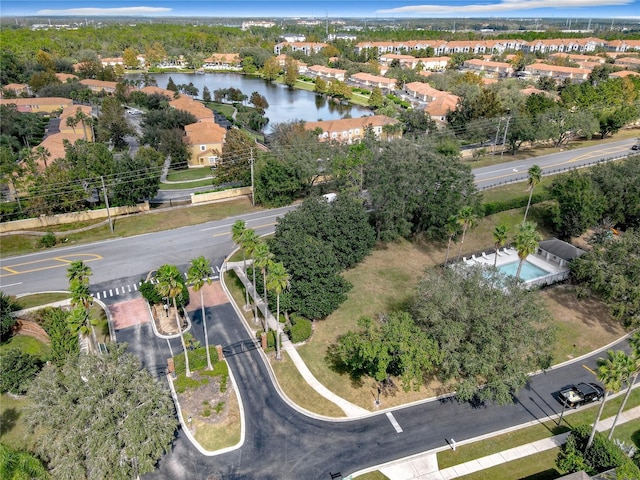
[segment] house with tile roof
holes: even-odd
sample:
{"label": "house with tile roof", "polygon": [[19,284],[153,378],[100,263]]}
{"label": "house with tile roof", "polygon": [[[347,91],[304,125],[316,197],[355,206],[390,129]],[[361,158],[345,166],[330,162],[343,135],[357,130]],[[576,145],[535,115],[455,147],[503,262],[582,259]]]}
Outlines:
{"label": "house with tile roof", "polygon": [[170,106],[179,110],[185,111],[194,115],[196,119],[201,120],[209,118],[213,118],[213,112],[200,102],[195,100],[187,95],[182,95],[168,102]]}
{"label": "house with tile roof", "polygon": [[169,100],[174,98],[175,92],[171,90],[165,89],[155,86],[146,86],[139,90],[148,95],[158,94],[164,96]]}
{"label": "house with tile roof", "polygon": [[557,80],[562,80],[569,79],[573,81],[581,81],[586,80],[591,72],[591,70],[587,69],[571,67],[565,67],[540,63],[534,63],[525,67],[525,72],[535,78],[546,76],[551,77]]}
{"label": "house with tile roof", "polygon": [[346,70],[331,68],[319,65],[313,65],[307,68],[306,75],[313,77],[317,77],[321,78],[325,80],[336,80],[344,82],[346,78],[347,71]]}
{"label": "house with tile roof", "polygon": [[634,69],[640,70],[640,58],[634,57],[620,57],[615,59],[615,65],[618,66],[623,67],[627,69]]}
{"label": "house with tile roof", "polygon": [[366,131],[370,128],[377,138],[389,140],[402,137],[402,130],[395,131],[391,134],[387,133],[384,127],[388,125],[397,125],[399,121],[383,115],[374,115],[357,118],[343,119],[312,122],[306,122],[304,126],[305,130],[318,131],[318,139],[321,141],[332,141],[349,144],[359,143],[365,135]]}
{"label": "house with tile roof", "polygon": [[6,91],[7,92],[12,92],[15,96],[26,95],[31,95],[31,91],[29,85],[27,84],[10,83],[3,86],[0,90],[0,97],[2,96],[2,92]]}
{"label": "house with tile roof", "polygon": [[509,63],[503,62],[489,61],[478,59],[470,59],[465,61],[464,61],[462,69],[465,70],[480,74],[483,74],[492,77],[508,77],[513,75],[513,66]]}
{"label": "house with tile roof", "polygon": [[404,89],[405,93],[409,96],[421,102],[429,102],[440,96],[448,94],[450,92],[445,92],[431,87],[428,83],[420,82],[412,82],[405,84]]}
{"label": "house with tile roof", "polygon": [[241,59],[238,53],[214,53],[203,61],[202,70],[226,70],[237,71],[242,69]]}
{"label": "house with tile roof", "polygon": [[56,78],[62,83],[66,83],[70,81],[74,81],[79,80],[79,77],[75,75],[71,74],[63,73],[55,73]]}
{"label": "house with tile roof", "polygon": [[184,140],[190,153],[189,163],[189,167],[215,167],[220,160],[227,130],[216,123],[213,118],[208,118],[185,126],[185,136]]}
{"label": "house with tile roof", "polygon": [[375,87],[379,87],[385,91],[394,91],[396,88],[396,79],[373,75],[368,73],[360,72],[349,77],[348,82],[351,85],[358,87],[370,89]]}
{"label": "house with tile roof", "polygon": [[5,99],[0,99],[0,104],[8,105],[11,104],[15,104],[17,111],[21,112],[40,113],[53,113],[57,111],[61,111],[65,108],[73,105],[73,100],[59,97],[41,97],[37,98],[27,98]]}
{"label": "house with tile roof", "polygon": [[306,55],[310,55],[312,53],[318,53],[324,48],[329,45],[325,43],[313,42],[280,42],[274,46],[274,54],[279,55],[288,51],[294,52],[301,51]]}
{"label": "house with tile roof", "polygon": [[445,124],[447,121],[446,117],[449,112],[455,110],[458,104],[461,100],[461,98],[452,94],[445,94],[437,97],[426,106],[425,110],[433,120],[440,124]]}
{"label": "house with tile roof", "polygon": [[104,81],[92,79],[83,79],[79,81],[81,84],[86,86],[92,91],[98,93],[104,93],[111,94],[115,93],[118,82]]}
{"label": "house with tile roof", "polygon": [[80,134],[83,140],[90,142],[94,142],[94,131],[92,126],[87,122],[80,122],[74,126],[67,125],[67,119],[70,118],[75,117],[79,111],[87,117],[92,118],[92,107],[84,105],[72,105],[72,106],[64,108],[59,118],[59,132],[61,133],[75,136]]}

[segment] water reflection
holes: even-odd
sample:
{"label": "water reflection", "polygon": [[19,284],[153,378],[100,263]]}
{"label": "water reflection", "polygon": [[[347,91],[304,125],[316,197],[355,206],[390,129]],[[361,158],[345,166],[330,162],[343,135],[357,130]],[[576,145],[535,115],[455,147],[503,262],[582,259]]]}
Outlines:
{"label": "water reflection", "polygon": [[[179,73],[151,74],[155,78],[159,87],[166,88],[170,76],[176,85],[193,83],[199,90],[201,96],[204,87],[207,86],[213,96],[215,90],[232,87],[239,89],[249,98],[253,92],[258,92],[266,98],[269,104],[265,114],[269,121],[265,129],[265,133],[269,133],[274,124],[296,120],[314,121],[325,120],[333,120],[348,117],[356,118],[373,114],[370,110],[363,107],[351,105],[343,105],[339,102],[328,101],[326,97],[320,96],[310,91],[291,89],[285,85],[272,83],[259,78],[236,74],[218,73],[209,73],[201,75]],[[143,75],[127,75],[131,80],[141,79]]]}

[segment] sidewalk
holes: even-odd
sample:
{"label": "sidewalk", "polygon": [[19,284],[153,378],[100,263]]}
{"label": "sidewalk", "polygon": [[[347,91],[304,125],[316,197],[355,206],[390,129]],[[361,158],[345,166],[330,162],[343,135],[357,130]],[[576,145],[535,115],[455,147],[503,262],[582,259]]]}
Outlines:
{"label": "sidewalk", "polygon": [[[346,416],[352,418],[357,418],[372,412],[349,402],[332,392],[328,389],[314,377],[297,351],[295,347],[285,335],[282,335],[281,348],[287,353],[298,370],[307,383],[317,392],[322,396],[335,404],[342,409]],[[255,301],[255,290],[250,279],[247,278],[243,269],[244,262],[228,262],[226,265],[226,270],[233,269],[236,274]],[[273,330],[279,329],[279,326],[274,316],[268,311],[268,318],[265,314],[267,307],[263,299],[258,296],[257,302],[257,306],[262,314],[267,320],[269,328]],[[252,262],[247,259],[248,266]]]}
{"label": "sidewalk", "polygon": [[[409,458],[396,461],[383,466],[373,467],[367,471],[378,470],[392,480],[448,480],[470,474],[525,457],[558,447],[565,443],[569,432],[565,433],[517,447],[440,470],[438,470],[437,457],[435,452],[428,452]],[[618,425],[640,418],[640,406],[624,411],[619,418]],[[615,417],[611,417],[598,422],[597,430],[601,432],[609,430]],[[469,440],[466,444],[473,442]],[[500,431],[494,434],[499,435]]]}

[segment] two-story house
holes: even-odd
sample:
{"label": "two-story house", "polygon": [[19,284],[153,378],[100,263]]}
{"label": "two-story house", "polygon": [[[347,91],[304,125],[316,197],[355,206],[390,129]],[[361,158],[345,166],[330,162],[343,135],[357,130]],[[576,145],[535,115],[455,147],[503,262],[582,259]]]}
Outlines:
{"label": "two-story house", "polygon": [[389,140],[402,137],[402,129],[397,128],[390,131],[384,127],[389,126],[397,125],[399,121],[383,115],[375,115],[357,118],[332,120],[312,122],[306,122],[304,126],[306,130],[318,132],[318,139],[321,141],[332,141],[349,144],[358,143],[364,138],[366,132],[369,128],[378,138]]}
{"label": "two-story house", "polygon": [[220,160],[221,155],[226,134],[226,129],[218,125],[213,118],[208,118],[185,126],[185,136],[184,140],[190,154],[189,163],[189,167],[215,167]]}

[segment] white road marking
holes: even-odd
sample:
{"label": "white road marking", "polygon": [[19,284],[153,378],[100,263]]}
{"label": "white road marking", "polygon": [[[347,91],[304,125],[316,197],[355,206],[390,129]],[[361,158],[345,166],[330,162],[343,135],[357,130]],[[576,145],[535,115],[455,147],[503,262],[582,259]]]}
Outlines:
{"label": "white road marking", "polygon": [[107,297],[106,290],[104,290],[102,294],[103,298],[106,298]]}
{"label": "white road marking", "polygon": [[387,412],[386,415],[389,420],[396,431],[398,433],[402,433],[403,431],[399,424],[391,412]]}
{"label": "white road marking", "polygon": [[138,290],[137,285],[138,284],[133,284],[134,290],[138,291],[136,290]]}
{"label": "white road marking", "polygon": [[115,289],[115,294],[118,295],[119,295],[119,290],[117,286]]}
{"label": "white road marking", "polygon": [[131,285],[126,286],[128,287],[128,291],[129,293],[133,290],[131,290]]}
{"label": "white road marking", "polygon": [[523,165],[517,165],[519,166],[508,168],[496,169],[489,171],[475,174],[476,178],[477,177],[485,175],[491,175],[499,172],[508,171],[512,171],[516,172],[521,168],[525,166]]}
{"label": "white road marking", "polygon": [[112,289],[109,289],[109,295],[110,297],[113,296],[113,292]]}
{"label": "white road marking", "polygon": [[21,285],[24,283],[22,282],[17,282],[17,283],[2,285],[1,285],[3,288],[8,287],[14,286]]}

